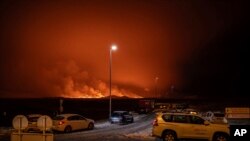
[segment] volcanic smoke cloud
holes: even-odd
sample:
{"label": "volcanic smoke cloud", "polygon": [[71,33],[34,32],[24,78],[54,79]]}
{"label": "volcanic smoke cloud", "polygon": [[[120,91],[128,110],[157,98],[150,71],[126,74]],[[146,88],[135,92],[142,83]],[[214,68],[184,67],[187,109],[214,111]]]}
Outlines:
{"label": "volcanic smoke cloud", "polygon": [[[50,89],[56,93],[60,96],[66,97],[85,98],[100,98],[109,96],[109,85],[102,81],[90,76],[88,72],[82,70],[77,66],[75,62],[71,61],[67,62],[67,64],[61,63],[57,63],[57,68],[51,69],[44,69],[42,73],[45,77],[47,82],[49,82],[52,80],[58,80],[59,83],[55,84],[49,84],[52,86]],[[120,88],[117,86],[113,86],[112,89],[112,95],[120,97],[126,96],[124,97],[139,98],[141,97],[137,95],[130,91],[125,90]],[[48,86],[49,89],[49,85]]]}
{"label": "volcanic smoke cloud", "polygon": [[[93,77],[86,71],[79,68],[75,62],[71,60],[72,61],[66,61],[53,64],[53,66],[38,68],[37,69],[33,68],[32,69],[29,74],[25,73],[31,68],[28,64],[23,64],[19,63],[16,67],[17,72],[14,73],[14,77],[20,78],[25,77],[28,79],[21,79],[21,82],[15,82],[12,86],[16,88],[14,91],[0,92],[7,97],[10,95],[15,95],[19,94],[18,98],[19,97],[57,97],[80,98],[101,98],[109,96],[109,86],[103,81]],[[139,98],[142,97],[128,90],[123,89],[118,87],[118,86],[113,84],[112,89],[112,96],[122,97]]]}

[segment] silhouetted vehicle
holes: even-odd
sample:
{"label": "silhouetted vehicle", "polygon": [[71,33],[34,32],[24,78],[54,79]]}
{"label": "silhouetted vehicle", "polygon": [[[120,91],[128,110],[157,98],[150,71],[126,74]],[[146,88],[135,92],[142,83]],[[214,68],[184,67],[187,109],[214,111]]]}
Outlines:
{"label": "silhouetted vehicle", "polygon": [[28,132],[40,131],[40,130],[37,126],[37,122],[38,118],[39,118],[43,115],[39,114],[30,114],[26,116],[28,120],[28,127],[24,130]]}
{"label": "silhouetted vehicle", "polygon": [[127,123],[133,123],[134,121],[133,115],[131,114],[127,111],[114,111],[111,115],[110,122],[111,124],[116,123],[122,124]]}

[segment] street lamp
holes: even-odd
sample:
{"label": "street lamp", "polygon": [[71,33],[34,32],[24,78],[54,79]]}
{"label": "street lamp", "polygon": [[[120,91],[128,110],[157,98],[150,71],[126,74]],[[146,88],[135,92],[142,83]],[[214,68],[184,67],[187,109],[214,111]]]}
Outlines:
{"label": "street lamp", "polygon": [[110,89],[109,102],[109,119],[111,119],[111,110],[112,110],[111,106],[112,108],[111,95],[112,97],[111,93],[112,89],[111,91],[112,79],[112,51],[113,51],[117,50],[117,46],[116,45],[112,45],[110,48],[110,61],[109,59],[110,63],[109,62],[110,66],[110,86],[109,84],[110,88],[109,91]]}
{"label": "street lamp", "polygon": [[158,93],[157,86],[159,77],[155,77],[155,91],[156,99],[158,97]]}

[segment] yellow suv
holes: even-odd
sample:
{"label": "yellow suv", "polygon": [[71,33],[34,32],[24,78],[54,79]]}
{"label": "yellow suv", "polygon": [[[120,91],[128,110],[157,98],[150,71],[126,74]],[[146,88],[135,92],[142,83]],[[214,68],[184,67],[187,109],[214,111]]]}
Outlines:
{"label": "yellow suv", "polygon": [[211,141],[228,141],[229,139],[229,135],[230,131],[229,129],[229,125],[219,124],[213,124],[205,120],[201,117],[197,115],[181,113],[166,113],[164,114],[160,114],[156,115],[156,117],[153,123],[152,134],[154,136],[162,138],[165,141],[175,141],[178,139],[203,139]]}

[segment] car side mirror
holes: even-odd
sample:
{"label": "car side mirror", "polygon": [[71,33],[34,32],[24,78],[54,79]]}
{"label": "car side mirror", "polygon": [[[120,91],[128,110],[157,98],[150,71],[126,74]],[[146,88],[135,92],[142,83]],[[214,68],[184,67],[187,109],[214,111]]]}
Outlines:
{"label": "car side mirror", "polygon": [[205,124],[206,126],[210,124],[209,121],[205,120],[204,122],[204,126]]}

